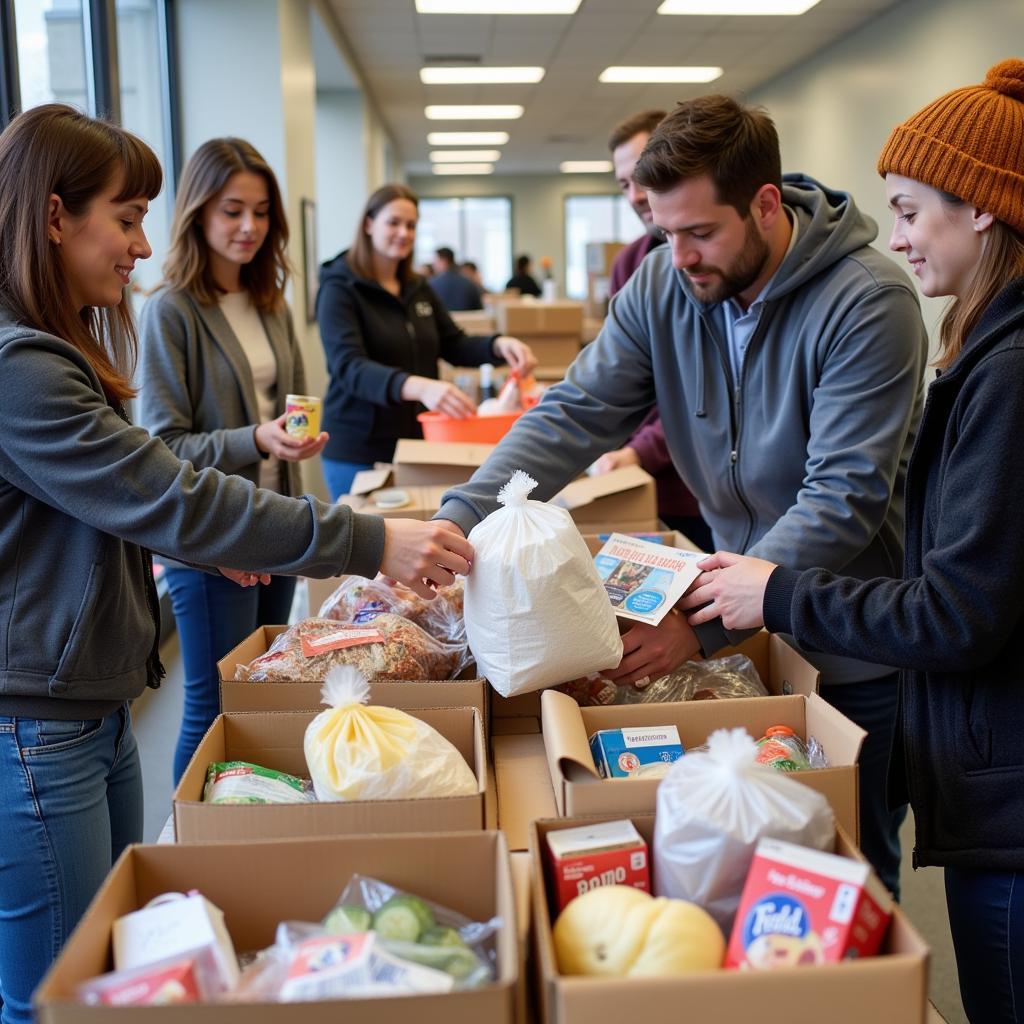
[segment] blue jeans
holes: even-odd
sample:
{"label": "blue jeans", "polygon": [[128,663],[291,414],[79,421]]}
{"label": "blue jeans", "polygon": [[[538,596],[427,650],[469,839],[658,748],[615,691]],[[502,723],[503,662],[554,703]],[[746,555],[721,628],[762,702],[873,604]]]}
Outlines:
{"label": "blue jeans", "polygon": [[888,889],[899,899],[900,891],[900,852],[899,830],[907,812],[906,804],[890,812],[887,802],[887,776],[896,718],[899,674],[893,673],[879,678],[843,684],[821,684],[820,696],[867,732],[859,760],[859,796],[860,848]]}
{"label": "blue jeans", "polygon": [[321,457],[321,463],[322,471],[332,502],[336,501],[340,496],[349,494],[353,480],[357,472],[372,469],[374,465],[348,462]]}
{"label": "blue jeans", "polygon": [[0,716],[0,960],[0,1021],[4,1024],[28,1024],[32,1019],[30,997],[126,844],[143,840],[143,791],[138,753],[127,706],[102,719],[83,721],[41,720]]}
{"label": "blue jeans", "polygon": [[175,784],[179,781],[193,754],[220,709],[218,661],[261,625],[287,624],[296,583],[294,577],[273,576],[269,585],[243,588],[225,577],[191,569],[171,567],[166,570],[166,577],[181,645],[184,676],[184,704],[183,719],[175,751],[173,771]]}
{"label": "blue jeans", "polygon": [[962,1002],[970,1024],[1024,1024],[1024,871],[1002,872],[946,867],[944,871],[948,912],[958,971]]}

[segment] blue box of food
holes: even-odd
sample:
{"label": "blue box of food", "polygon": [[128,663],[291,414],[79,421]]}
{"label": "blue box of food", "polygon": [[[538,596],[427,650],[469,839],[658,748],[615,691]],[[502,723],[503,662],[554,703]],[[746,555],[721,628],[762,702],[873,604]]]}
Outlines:
{"label": "blue box of food", "polygon": [[590,737],[590,748],[599,774],[604,778],[624,778],[657,777],[664,774],[670,765],[684,754],[677,727],[671,726],[599,730]]}

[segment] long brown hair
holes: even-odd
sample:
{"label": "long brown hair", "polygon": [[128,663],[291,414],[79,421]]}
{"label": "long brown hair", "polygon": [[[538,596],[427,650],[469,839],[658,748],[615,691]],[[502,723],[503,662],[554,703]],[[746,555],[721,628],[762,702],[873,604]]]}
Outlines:
{"label": "long brown hair", "polygon": [[249,142],[236,138],[216,138],[203,143],[191,156],[183,169],[177,193],[171,229],[171,241],[163,266],[164,284],[189,293],[203,305],[216,305],[223,291],[214,282],[201,217],[203,207],[221,191],[234,174],[247,171],[262,176],[266,183],[270,205],[268,234],[251,261],[241,267],[240,279],[259,311],[269,313],[284,308],[284,293],[290,271],[287,253],[289,229],[277,180],[268,163]]}
{"label": "long brown hair", "polygon": [[162,186],[162,172],[155,154],[140,139],[115,125],[89,117],[65,104],[45,104],[16,116],[0,136],[0,303],[18,322],[61,338],[79,350],[96,373],[107,397],[120,403],[135,395],[130,381],[137,351],[137,338],[129,302],[106,308],[76,308],[67,274],[48,233],[50,195],[57,194],[71,217],[83,215],[94,198],[120,180],[116,203],[137,197],[155,198]]}
{"label": "long brown hair", "polygon": [[[985,311],[998,294],[1016,278],[1024,274],[1024,236],[1002,221],[996,220],[988,230],[988,237],[977,267],[964,294],[955,299],[947,309],[940,326],[940,350],[935,365],[942,369],[948,368],[959,355],[968,336],[977,325]],[[963,206],[966,201],[951,193],[939,191],[940,199],[949,206]]]}
{"label": "long brown hair", "polygon": [[[366,218],[375,219],[384,207],[396,200],[408,200],[418,209],[418,196],[404,185],[394,183],[384,185],[371,194],[365,205],[358,222],[355,238],[346,258],[352,269],[361,276],[371,280],[375,279],[373,260],[372,242],[365,230]],[[403,284],[409,284],[416,276],[413,270],[413,252],[399,263],[396,272],[397,279]]]}

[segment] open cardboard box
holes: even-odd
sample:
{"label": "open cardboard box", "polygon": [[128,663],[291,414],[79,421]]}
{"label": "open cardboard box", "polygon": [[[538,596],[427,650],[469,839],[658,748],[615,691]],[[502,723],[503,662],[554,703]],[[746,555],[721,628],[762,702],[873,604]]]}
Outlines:
{"label": "open cardboard box", "polygon": [[409,485],[453,485],[466,482],[493,452],[495,445],[454,442],[438,442],[415,439],[399,439],[392,460],[391,479],[394,485],[403,488]]}
{"label": "open cardboard box", "polygon": [[[654,829],[654,815],[604,814],[585,818],[536,821],[531,841],[534,941],[541,979],[540,996],[545,1024],[591,1024],[595,1021],[641,1021],[645,1024],[678,1024],[680,1020],[737,1024],[791,1024],[795,1021],[843,1024],[924,1024],[927,1005],[929,948],[896,907],[879,956],[833,964],[772,971],[717,970],[696,972],[677,978],[610,979],[559,975],[552,937],[552,917],[546,884],[545,839],[549,831],[628,816],[650,846]],[[837,833],[835,853],[863,859],[852,842],[841,831]]]}
{"label": "open cardboard box", "polygon": [[[266,653],[275,638],[289,627],[282,625],[260,627],[218,662],[221,708],[222,712],[259,711],[298,711],[322,709],[322,681],[300,680],[285,682],[251,682],[235,679],[237,668]],[[370,703],[409,710],[419,708],[470,707],[477,709],[483,723],[488,721],[488,704],[490,688],[485,680],[477,678],[460,678],[452,680],[427,681],[413,680],[370,680]],[[334,582],[327,594],[333,591],[340,578],[329,581],[308,581],[312,583]],[[315,614],[321,601],[314,606],[311,593],[310,610]]]}
{"label": "open cardboard box", "polygon": [[495,308],[495,319],[498,333],[520,337],[528,344],[532,344],[533,337],[539,335],[573,335],[578,339],[581,335],[583,324],[583,306],[581,302],[569,300],[549,301],[538,301],[527,298],[503,302]]}
{"label": "open cardboard box", "polygon": [[[528,848],[530,828],[534,819],[556,817],[558,813],[543,740],[539,730],[532,733],[496,735],[492,737],[492,755],[497,789],[498,825],[506,835],[510,850],[523,852]],[[534,723],[536,719],[517,719],[518,722]]]}
{"label": "open cardboard box", "polygon": [[176,838],[181,842],[415,831],[461,831],[485,828],[490,785],[482,720],[474,708],[414,709],[408,713],[430,725],[453,744],[472,769],[477,781],[477,792],[467,796],[417,799],[310,803],[282,805],[217,805],[201,802],[208,764],[236,759],[299,776],[309,777],[303,744],[306,728],[315,716],[314,712],[227,713],[218,716],[200,743],[172,796]]}
{"label": "open cardboard box", "polygon": [[[644,539],[659,542],[666,547],[696,552],[700,552],[702,550],[681,532],[669,530],[657,530],[645,532],[641,531]],[[608,540],[613,532],[624,533],[629,532],[619,529],[596,533],[584,533],[583,538],[592,555],[596,555]]]}
{"label": "open cardboard box", "polygon": [[[118,1024],[155,1020],[172,1024],[293,1024],[297,1018],[310,1024],[408,1024],[412,1019],[460,1024],[512,1024],[520,964],[516,911],[506,842],[499,832],[479,832],[438,835],[357,836],[298,840],[131,846],[123,853],[34,995],[39,1024]],[[497,979],[481,989],[437,995],[297,1003],[222,1003],[144,1008],[89,1007],[74,1001],[75,986],[112,968],[111,935],[113,922],[165,892],[197,889],[223,911],[237,952],[261,950],[273,944],[277,923],[286,920],[321,921],[354,873],[369,875],[482,922],[498,914],[503,920],[497,938]]]}
{"label": "open cardboard box", "polygon": [[821,793],[828,800],[841,827],[858,839],[858,785],[857,762],[866,733],[816,694],[581,708],[571,697],[557,691],[545,691],[542,700],[542,729],[552,784],[559,813],[566,816],[604,812],[653,813],[660,779],[603,779],[598,775],[589,746],[589,737],[598,730],[676,725],[684,751],[704,743],[712,732],[720,728],[743,727],[757,740],[772,725],[789,725],[803,740],[813,735],[821,744],[832,767],[795,772],[787,776]]}

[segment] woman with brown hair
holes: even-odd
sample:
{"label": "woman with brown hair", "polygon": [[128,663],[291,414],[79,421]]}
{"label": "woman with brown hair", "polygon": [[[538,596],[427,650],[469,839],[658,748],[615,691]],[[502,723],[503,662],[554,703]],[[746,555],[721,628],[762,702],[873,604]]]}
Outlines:
{"label": "woman with brown hair", "polygon": [[429,545],[415,539],[424,524],[356,515],[350,509],[258,490],[251,481],[180,461],[162,441],[129,422],[124,405],[133,395],[134,328],[123,296],[135,263],[151,254],[141,222],[163,179],[153,151],[124,130],[53,103],[19,114],[0,135],[0,409],[0,619],[0,1018],[1,1024],[29,1024],[32,992],[125,845],[142,839],[142,783],[128,703],[160,680],[159,616],[150,551],[168,555],[246,583],[267,573],[391,575],[429,597],[423,577],[442,587],[468,568],[469,545],[439,531]]}
{"label": "woman with brown hair", "polygon": [[363,211],[352,247],[322,266],[316,310],[330,376],[322,420],[330,435],[321,465],[332,499],[347,493],[356,472],[391,459],[397,439],[423,437],[416,415],[425,408],[461,418],[476,412],[472,401],[452,384],[438,379],[438,358],[462,367],[504,361],[524,375],[537,364],[532,352],[522,341],[505,335],[468,336],[453,321],[425,279],[414,273],[412,264],[418,215],[418,197],[405,186],[391,183],[372,193]]}
{"label": "woman with brown hair", "polygon": [[[286,300],[288,227],[277,181],[269,165],[250,143],[240,139],[222,138],[205,141],[186,163],[178,189],[162,287],[147,301],[141,320],[139,422],[197,469],[211,467],[244,477],[258,486],[293,497],[304,492],[298,462],[320,454],[328,435],[310,439],[293,437],[284,430],[286,394],[307,392],[302,359]],[[219,710],[217,661],[259,626],[288,622],[295,586],[294,576],[274,576],[268,586],[242,590],[229,580],[165,559],[166,577],[183,653],[185,701],[173,768],[175,782],[183,773],[193,752]]]}

